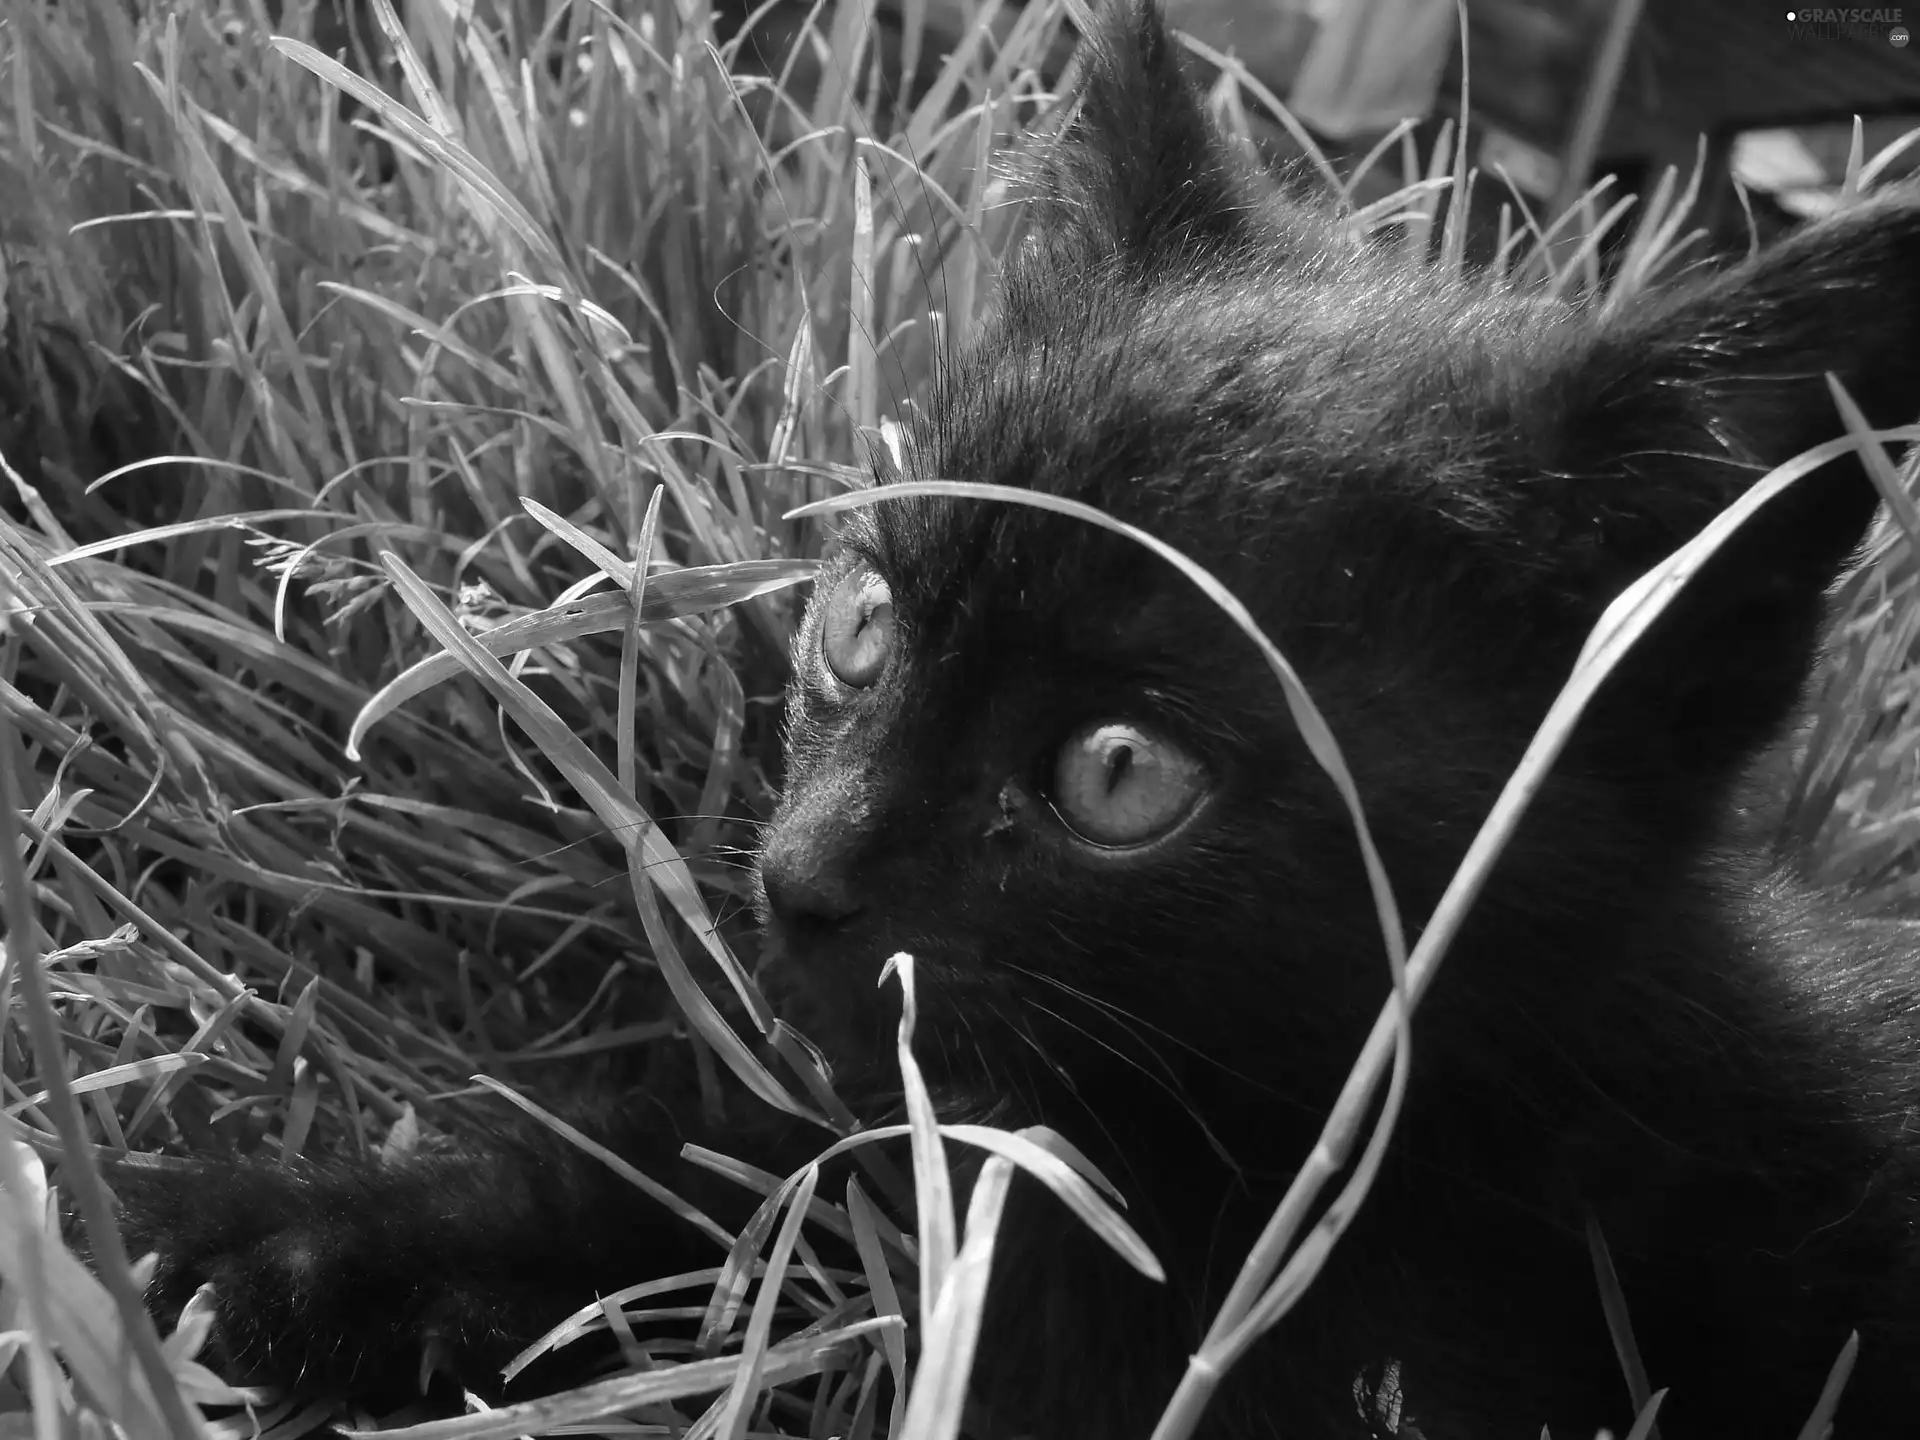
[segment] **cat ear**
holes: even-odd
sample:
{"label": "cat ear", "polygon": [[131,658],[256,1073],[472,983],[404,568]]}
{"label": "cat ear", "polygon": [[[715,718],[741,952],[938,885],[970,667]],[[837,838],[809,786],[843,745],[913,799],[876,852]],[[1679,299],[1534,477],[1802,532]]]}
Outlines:
{"label": "cat ear", "polygon": [[[1545,404],[1560,418],[1539,476],[1523,482],[1516,534],[1552,532],[1558,585],[1572,584],[1585,625],[1629,582],[1693,536],[1753,481],[1806,449],[1846,434],[1826,377],[1835,374],[1876,429],[1920,420],[1920,192],[1906,190],[1851,209],[1711,279],[1626,307],[1602,319],[1565,365],[1550,368]],[[1682,703],[1689,694],[1723,715],[1747,712],[1761,729],[1772,725],[1796,700],[1823,610],[1825,593],[1864,536],[1877,496],[1857,458],[1844,457],[1799,481],[1753,516],[1685,590],[1633,662],[1634,670]]]}
{"label": "cat ear", "polygon": [[1259,222],[1262,192],[1248,165],[1217,131],[1184,71],[1156,0],[1103,0],[1079,50],[1078,116],[1043,158],[1040,182],[1045,230],[1135,266],[1152,268],[1169,261],[1214,259],[1244,242]]}

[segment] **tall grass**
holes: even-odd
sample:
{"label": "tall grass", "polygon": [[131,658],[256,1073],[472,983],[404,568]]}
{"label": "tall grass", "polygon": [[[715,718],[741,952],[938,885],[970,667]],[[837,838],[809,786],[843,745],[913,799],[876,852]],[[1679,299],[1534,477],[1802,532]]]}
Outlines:
{"label": "tall grass", "polygon": [[[992,294],[995,262],[1023,222],[1007,166],[1051,122],[1068,6],[998,7],[948,55],[910,3],[898,49],[878,47],[872,0],[821,0],[789,62],[717,37],[702,1],[420,0],[400,19],[379,0],[349,32],[313,4],[7,4],[0,151],[7,517],[0,521],[0,810],[19,818],[0,873],[9,909],[0,1075],[11,1126],[0,1161],[0,1423],[21,1434],[306,1433],[326,1411],[230,1390],[194,1361],[208,1321],[197,1305],[162,1339],[138,1313],[138,1274],[114,1248],[93,1151],[404,1152],[449,1124],[476,1068],[515,1092],[646,1044],[687,1056],[709,1104],[776,1104],[820,1117],[823,1149],[851,1120],[753,982],[744,849],[770,804],[787,639],[825,533],[816,505],[850,495]],[[698,1339],[585,1389],[412,1432],[499,1437],[602,1422],[625,1433],[953,1435],[1009,1165],[1041,1175],[1141,1269],[1154,1262],[1050,1136],[946,1129],[992,1152],[962,1224],[911,1054],[912,965],[899,969],[916,1194],[910,1213],[721,1156],[702,1157],[766,1197],[713,1269],[687,1277],[609,1277],[611,1314],[679,1301],[702,1315]],[[1911,552],[1893,535],[1855,597],[1792,817],[1831,868],[1899,890],[1909,872]],[[1671,179],[1635,211],[1591,198],[1558,232],[1516,210],[1498,265],[1509,281],[1563,296],[1603,290],[1598,234],[1634,222],[1614,294],[1684,260],[1686,193]],[[1399,234],[1410,264],[1462,265],[1465,238],[1441,200],[1470,179],[1451,140],[1424,158],[1393,142],[1362,164],[1401,164],[1405,187],[1352,222]],[[1215,1338],[1227,1361],[1311,1278],[1313,1238],[1283,1272],[1305,1204],[1244,1281]],[[49,1161],[96,1232],[97,1281],[59,1238]],[[1267,97],[1231,60],[1219,56],[1213,109],[1233,129]],[[807,1220],[852,1240],[861,1270],[828,1273],[809,1249]],[[597,1307],[560,1326],[550,1344],[622,1322]],[[203,1410],[245,1399],[254,1415],[209,1422]],[[760,1096],[721,1100],[723,1068]]]}

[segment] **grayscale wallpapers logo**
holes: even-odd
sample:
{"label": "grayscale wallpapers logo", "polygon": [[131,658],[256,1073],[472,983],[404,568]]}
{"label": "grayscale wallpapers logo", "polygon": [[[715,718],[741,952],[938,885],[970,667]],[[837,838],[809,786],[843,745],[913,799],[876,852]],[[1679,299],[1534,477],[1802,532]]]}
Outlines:
{"label": "grayscale wallpapers logo", "polygon": [[1888,44],[1897,49],[1905,49],[1911,39],[1902,7],[1812,7],[1787,10],[1784,16],[1796,35],[1806,38],[1849,40]]}

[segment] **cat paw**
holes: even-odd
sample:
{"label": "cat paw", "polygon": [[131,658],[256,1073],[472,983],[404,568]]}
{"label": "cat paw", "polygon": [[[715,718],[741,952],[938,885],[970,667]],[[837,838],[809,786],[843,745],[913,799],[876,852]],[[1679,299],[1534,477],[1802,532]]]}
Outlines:
{"label": "cat paw", "polygon": [[419,1360],[431,1318],[414,1287],[379,1263],[381,1217],[354,1203],[353,1188],[324,1173],[269,1164],[204,1163],[182,1168],[118,1167],[111,1176],[129,1254],[157,1256],[145,1297],[150,1314],[163,1326],[173,1323],[196,1293],[209,1286],[213,1324],[205,1359],[231,1380],[290,1388],[345,1391],[419,1380]]}

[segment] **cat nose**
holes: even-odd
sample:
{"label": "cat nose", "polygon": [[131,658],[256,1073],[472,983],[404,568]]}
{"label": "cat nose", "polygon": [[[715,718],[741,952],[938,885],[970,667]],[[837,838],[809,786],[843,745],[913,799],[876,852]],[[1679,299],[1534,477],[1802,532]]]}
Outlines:
{"label": "cat nose", "polygon": [[806,852],[804,847],[787,844],[777,837],[761,852],[760,873],[770,918],[789,927],[808,922],[840,922],[858,913],[863,907],[847,875],[845,866],[830,856]]}

